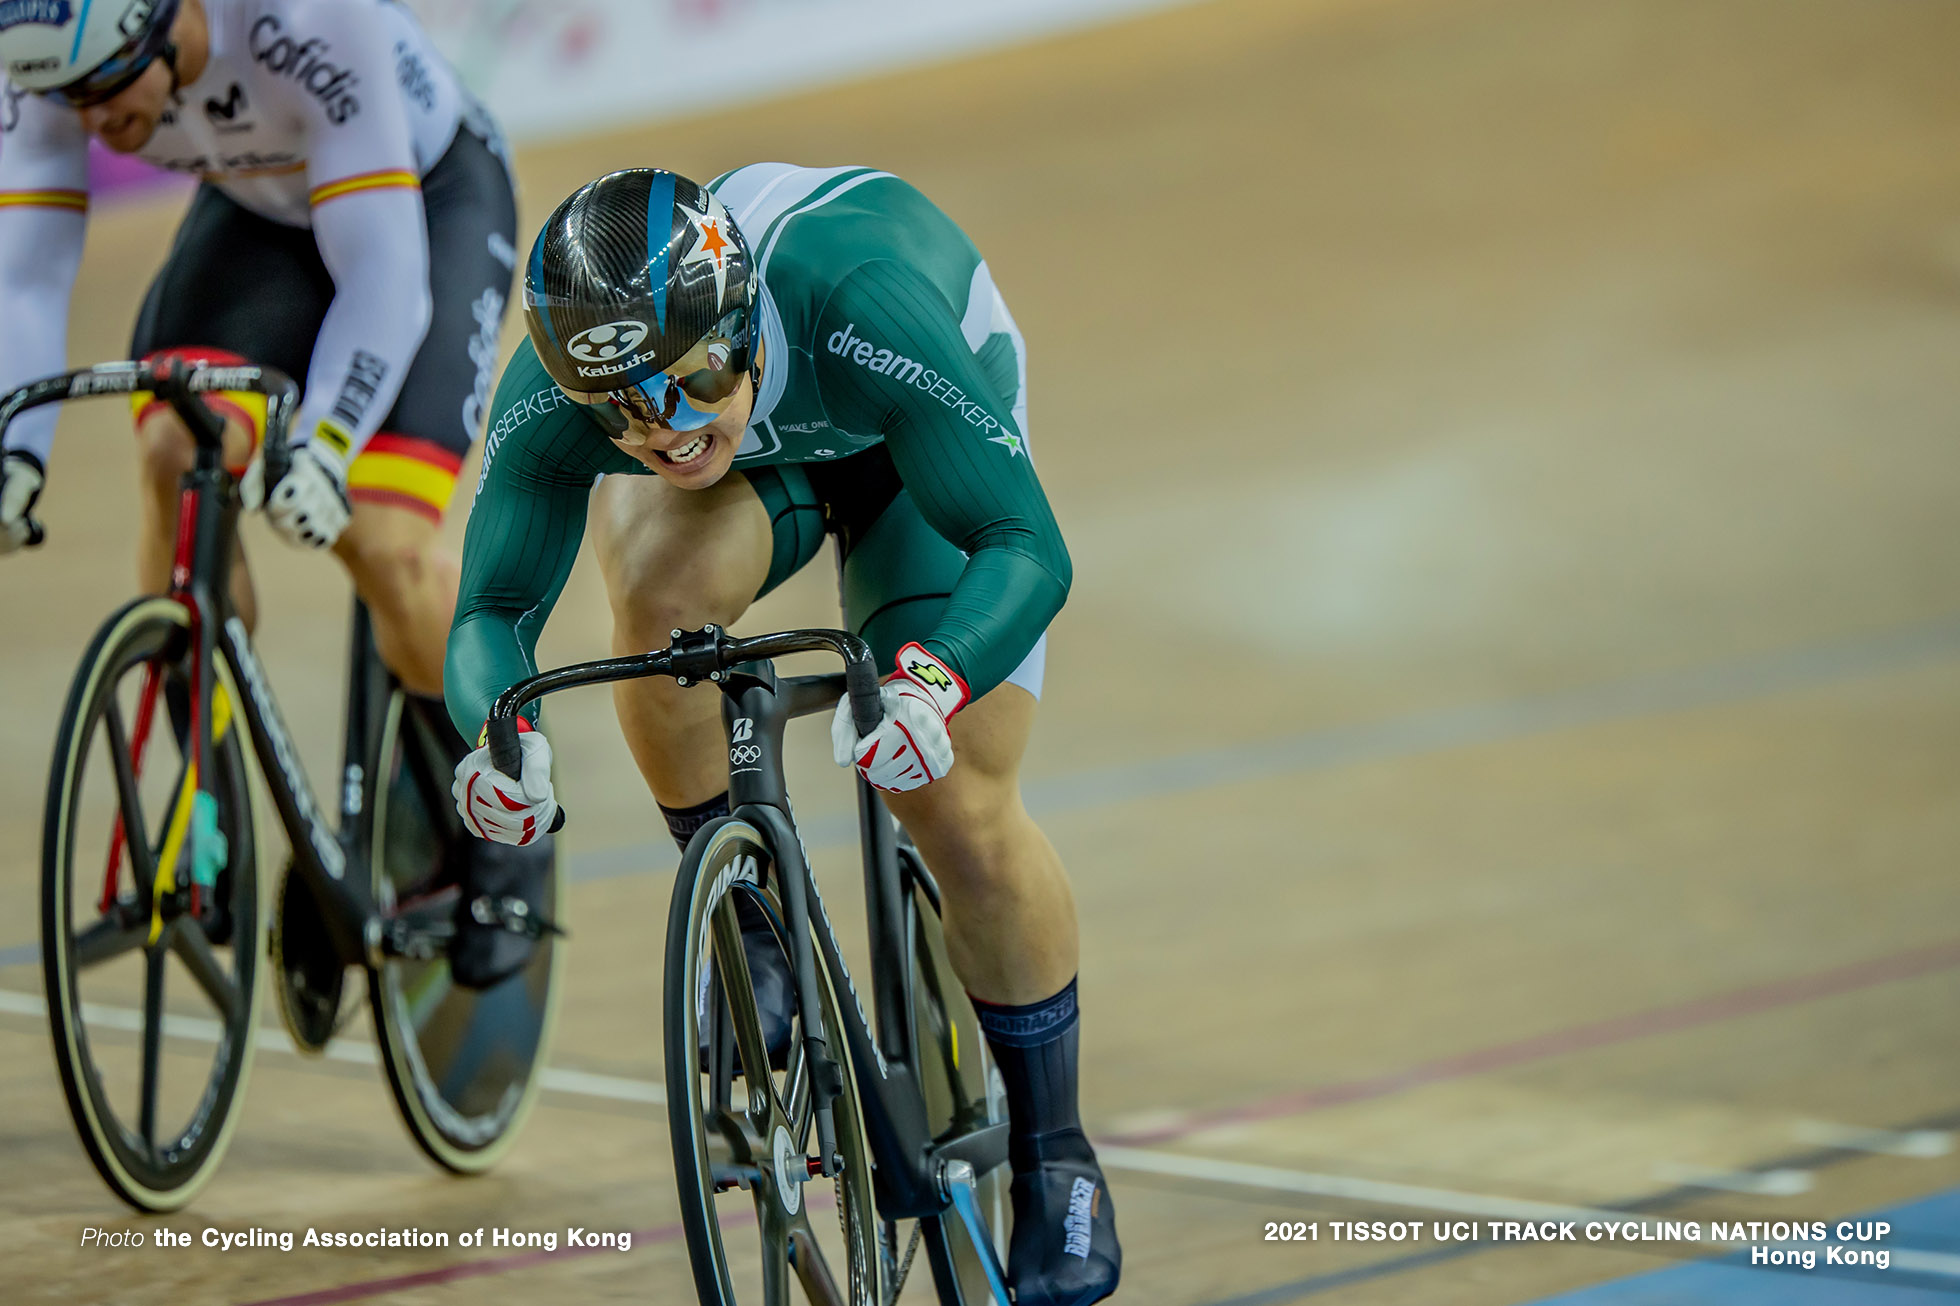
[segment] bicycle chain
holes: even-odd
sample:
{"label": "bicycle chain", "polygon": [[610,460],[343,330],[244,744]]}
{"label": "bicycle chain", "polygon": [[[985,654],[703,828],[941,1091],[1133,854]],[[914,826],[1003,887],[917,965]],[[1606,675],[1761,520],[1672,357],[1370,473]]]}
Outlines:
{"label": "bicycle chain", "polygon": [[896,1279],[890,1295],[890,1300],[895,1302],[901,1296],[905,1282],[921,1240],[923,1224],[921,1220],[915,1222],[904,1258],[897,1272]]}

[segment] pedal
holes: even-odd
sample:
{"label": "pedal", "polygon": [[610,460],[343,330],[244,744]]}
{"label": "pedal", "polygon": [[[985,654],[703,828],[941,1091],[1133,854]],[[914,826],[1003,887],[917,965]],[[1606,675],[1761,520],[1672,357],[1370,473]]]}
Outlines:
{"label": "pedal", "polygon": [[428,913],[406,913],[387,918],[383,920],[382,951],[384,956],[422,963],[429,962],[446,955],[447,948],[456,931],[446,908],[439,917]]}
{"label": "pedal", "polygon": [[522,898],[481,895],[469,902],[470,917],[479,925],[499,927],[505,931],[535,941],[550,936],[564,936],[568,932],[553,922],[533,912]]}

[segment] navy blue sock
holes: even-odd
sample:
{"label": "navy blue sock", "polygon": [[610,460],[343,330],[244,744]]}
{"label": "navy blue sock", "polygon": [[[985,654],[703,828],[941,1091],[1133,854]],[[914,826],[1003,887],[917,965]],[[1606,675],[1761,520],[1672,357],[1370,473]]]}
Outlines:
{"label": "navy blue sock", "polygon": [[1046,1156],[1088,1160],[1091,1154],[1081,1128],[1077,1101],[1078,1011],[1074,978],[1059,993],[1033,1004],[1011,1006],[972,999],[982,1029],[1004,1080],[1010,1116],[1010,1158],[1017,1173],[1032,1169]]}
{"label": "navy blue sock", "polygon": [[670,832],[683,854],[691,837],[701,826],[730,812],[729,793],[724,792],[698,805],[680,809],[659,805]]}

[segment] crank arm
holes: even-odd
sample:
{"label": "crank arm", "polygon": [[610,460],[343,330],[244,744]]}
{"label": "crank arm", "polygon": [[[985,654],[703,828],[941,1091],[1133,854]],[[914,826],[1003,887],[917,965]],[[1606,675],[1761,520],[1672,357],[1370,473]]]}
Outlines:
{"label": "crank arm", "polygon": [[996,1306],[1012,1306],[1002,1267],[999,1262],[992,1234],[980,1212],[973,1167],[967,1161],[954,1159],[945,1163],[940,1174],[941,1187],[963,1224],[987,1277]]}

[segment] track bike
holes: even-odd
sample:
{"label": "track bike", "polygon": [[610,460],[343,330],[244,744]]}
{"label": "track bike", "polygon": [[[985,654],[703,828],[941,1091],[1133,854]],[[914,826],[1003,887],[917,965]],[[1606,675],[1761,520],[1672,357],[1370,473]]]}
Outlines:
{"label": "track bike", "polygon": [[[237,545],[238,491],[221,458],[223,422],[199,396],[212,391],[250,391],[268,396],[263,455],[269,484],[284,470],[297,389],[273,368],[191,366],[168,360],[103,364],[28,384],[0,399],[0,432],[24,410],[76,398],[151,392],[174,408],[196,439],[195,465],[184,477],[170,593],[131,600],[98,628],[74,675],[55,742],[43,828],[42,955],[52,1041],[68,1106],[92,1163],[117,1196],[143,1211],[177,1210],[191,1200],[223,1159],[257,1047],[277,1034],[258,1025],[261,939],[257,834],[246,735],[292,853],[279,884],[270,951],[280,1014],[301,1051],[322,1051],[351,1008],[341,997],[349,969],[364,969],[379,1059],[411,1137],[435,1162],[459,1174],[486,1170],[508,1148],[539,1090],[562,946],[543,936],[525,969],[480,992],[453,984],[446,957],[466,844],[448,792],[456,745],[379,662],[364,607],[355,603],[337,829],[311,787],[227,582]],[[544,898],[556,920],[561,878],[554,864]],[[46,532],[31,521],[26,539],[38,546]]]}
{"label": "track bike", "polygon": [[[867,644],[842,630],[800,630],[739,640],[710,625],[697,632],[674,631],[667,649],[555,669],[519,682],[496,699],[487,728],[493,763],[508,775],[520,774],[516,713],[541,696],[571,687],[653,676],[719,687],[730,762],[730,814],[699,829],[686,848],[671,899],[664,962],[664,1053],[669,1122],[686,1238],[699,1299],[714,1306],[789,1303],[794,1281],[807,1301],[833,1306],[883,1306],[897,1299],[922,1243],[941,1303],[1009,1303],[1002,1267],[1009,1229],[1006,1095],[940,935],[938,886],[867,783],[856,780],[876,1026],[865,1013],[798,833],[784,778],[781,744],[788,719],[830,709],[847,692],[860,735],[879,721],[878,675]],[[771,1058],[744,940],[744,916],[762,922],[789,959],[795,1010],[786,1051]],[[817,650],[843,658],[844,674],[778,677],[770,659]]]}

